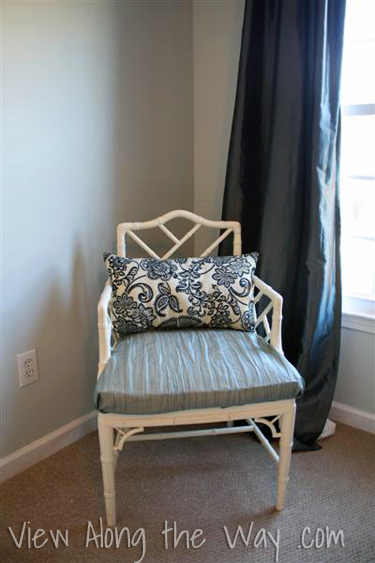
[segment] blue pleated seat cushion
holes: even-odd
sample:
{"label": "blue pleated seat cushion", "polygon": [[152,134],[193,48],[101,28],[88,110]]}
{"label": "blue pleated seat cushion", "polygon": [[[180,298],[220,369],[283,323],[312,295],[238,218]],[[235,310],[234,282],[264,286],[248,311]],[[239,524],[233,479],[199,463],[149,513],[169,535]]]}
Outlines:
{"label": "blue pleated seat cushion", "polygon": [[95,406],[100,412],[107,413],[145,415],[195,409],[235,406],[263,402],[293,399],[301,395],[304,388],[303,380],[295,368],[273,347],[255,333],[216,329],[176,330],[153,331],[125,336],[118,342],[113,353],[97,383],[94,395]]}

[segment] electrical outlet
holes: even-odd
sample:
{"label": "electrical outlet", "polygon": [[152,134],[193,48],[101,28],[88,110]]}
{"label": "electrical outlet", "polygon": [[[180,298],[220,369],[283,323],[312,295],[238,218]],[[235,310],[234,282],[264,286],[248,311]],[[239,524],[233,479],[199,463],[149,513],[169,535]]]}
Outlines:
{"label": "electrical outlet", "polygon": [[34,382],[35,382],[39,379],[37,367],[36,350],[32,350],[17,355],[17,360],[19,380],[19,386],[22,387]]}

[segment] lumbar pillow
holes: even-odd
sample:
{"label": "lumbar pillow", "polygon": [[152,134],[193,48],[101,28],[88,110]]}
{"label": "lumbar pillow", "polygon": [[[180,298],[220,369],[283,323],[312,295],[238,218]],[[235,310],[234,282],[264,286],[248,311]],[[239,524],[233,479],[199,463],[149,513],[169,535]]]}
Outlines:
{"label": "lumbar pillow", "polygon": [[254,293],[253,277],[258,257],[258,253],[224,257],[182,258],[164,260],[150,259],[124,258],[113,254],[105,253],[104,258],[113,290],[110,312],[114,332],[120,334],[139,332],[156,328],[174,328],[197,327],[228,328],[247,331],[254,331],[256,317],[253,293]]}

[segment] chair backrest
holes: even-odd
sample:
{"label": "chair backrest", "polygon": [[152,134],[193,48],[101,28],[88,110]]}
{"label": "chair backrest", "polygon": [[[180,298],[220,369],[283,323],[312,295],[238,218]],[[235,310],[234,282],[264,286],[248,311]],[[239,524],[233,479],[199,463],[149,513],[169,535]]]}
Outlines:
{"label": "chair backrest", "polygon": [[[122,223],[117,226],[117,253],[119,256],[126,257],[127,244],[126,239],[127,235],[138,245],[152,257],[158,259],[166,259],[174,255],[183,244],[194,235],[202,226],[214,229],[224,230],[217,239],[202,252],[200,256],[207,256],[228,236],[233,232],[233,255],[240,255],[242,250],[241,233],[241,223],[233,221],[214,221],[208,220],[188,211],[182,210],[175,210],[152,220],[144,222]],[[170,249],[161,257],[134,232],[138,231],[150,229],[159,227],[164,233],[173,243]],[[179,218],[189,219],[194,225],[180,240],[166,226],[167,222]]]}

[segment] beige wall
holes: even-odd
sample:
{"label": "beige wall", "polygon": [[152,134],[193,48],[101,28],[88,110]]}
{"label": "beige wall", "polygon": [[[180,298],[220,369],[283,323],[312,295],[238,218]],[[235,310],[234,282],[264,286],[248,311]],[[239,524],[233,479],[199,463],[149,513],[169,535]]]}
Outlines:
{"label": "beige wall", "polygon": [[[244,0],[230,1],[203,1],[195,0],[193,6],[194,66],[194,198],[195,212],[213,220],[221,218],[224,184],[237,78],[244,8]],[[202,231],[197,238],[196,254],[210,243],[213,236],[209,231]]]}
{"label": "beige wall", "polygon": [[[3,344],[1,431],[3,456],[92,410],[92,394],[96,376],[97,351],[96,306],[105,275],[101,252],[114,248],[115,225],[122,220],[143,220],[176,208],[193,209],[193,130],[192,11],[190,3],[153,0],[149,2],[3,2],[3,201],[4,205],[3,240]],[[36,347],[41,381],[18,389],[15,355]]]}

